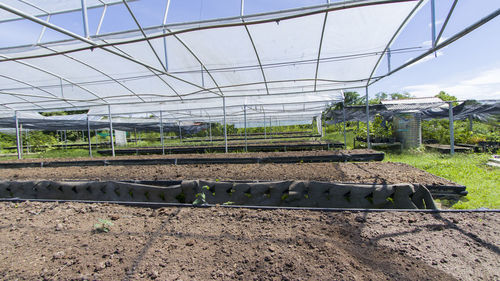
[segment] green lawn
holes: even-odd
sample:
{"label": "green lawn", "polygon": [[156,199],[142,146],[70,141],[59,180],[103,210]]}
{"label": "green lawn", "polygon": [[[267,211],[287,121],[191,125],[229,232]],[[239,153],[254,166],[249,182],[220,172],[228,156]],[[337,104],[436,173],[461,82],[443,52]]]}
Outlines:
{"label": "green lawn", "polygon": [[490,167],[485,164],[491,156],[491,154],[465,154],[459,153],[452,156],[438,153],[420,152],[406,152],[401,154],[387,153],[384,161],[389,162],[402,162],[424,170],[433,174],[450,180],[456,183],[467,186],[468,195],[462,200],[450,206],[456,209],[474,209],[483,207],[493,209],[500,209],[500,169]]}

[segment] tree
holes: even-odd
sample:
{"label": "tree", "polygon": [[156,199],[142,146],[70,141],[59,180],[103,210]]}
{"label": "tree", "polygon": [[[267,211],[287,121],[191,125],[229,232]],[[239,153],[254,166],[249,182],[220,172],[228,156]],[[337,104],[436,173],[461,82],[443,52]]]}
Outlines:
{"label": "tree", "polygon": [[443,101],[453,101],[453,106],[455,106],[459,103],[455,102],[458,100],[455,96],[450,95],[443,91],[440,91],[435,97],[439,98]]}
{"label": "tree", "polygon": [[407,93],[394,93],[390,94],[392,100],[407,99],[408,99],[412,97],[411,94]]}

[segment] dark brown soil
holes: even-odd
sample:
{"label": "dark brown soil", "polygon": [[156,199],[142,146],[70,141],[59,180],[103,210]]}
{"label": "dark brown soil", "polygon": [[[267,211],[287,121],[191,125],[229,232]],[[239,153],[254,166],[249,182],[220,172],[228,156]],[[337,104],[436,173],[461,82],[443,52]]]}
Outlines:
{"label": "dark brown soil", "polygon": [[[230,209],[219,207],[205,209],[195,208],[166,208],[155,210],[102,204],[56,203],[0,203],[0,279],[7,280],[212,280],[450,280],[500,280],[499,239],[500,217],[498,213],[445,213],[439,214],[390,212],[382,213],[340,212],[332,213],[307,211]],[[94,225],[99,219],[107,219],[113,222],[108,233],[97,233]]]}
{"label": "dark brown soil", "polygon": [[122,155],[114,157],[107,156],[103,157],[96,157],[92,158],[88,157],[72,158],[44,158],[32,159],[10,160],[6,160],[0,161],[0,163],[19,162],[38,162],[65,161],[88,160],[134,159],[161,159],[168,158],[166,159],[177,158],[249,158],[256,157],[254,158],[273,157],[296,156],[313,156],[330,155],[353,154],[358,154],[381,153],[378,151],[367,149],[356,149],[352,150],[334,150],[330,151],[324,150],[302,151],[276,152],[260,152],[238,153],[215,153],[193,154],[177,154],[155,155]]}
{"label": "dark brown soil", "polygon": [[365,183],[386,183],[391,184],[407,182],[425,184],[454,184],[449,181],[408,165],[400,163],[370,162],[366,163],[309,163],[287,164],[243,164],[185,165],[124,166],[88,167],[27,168],[17,169],[0,169],[0,179],[21,180],[45,179],[50,180],[80,179],[89,180],[153,180],[194,179],[227,180],[312,180],[338,182]]}

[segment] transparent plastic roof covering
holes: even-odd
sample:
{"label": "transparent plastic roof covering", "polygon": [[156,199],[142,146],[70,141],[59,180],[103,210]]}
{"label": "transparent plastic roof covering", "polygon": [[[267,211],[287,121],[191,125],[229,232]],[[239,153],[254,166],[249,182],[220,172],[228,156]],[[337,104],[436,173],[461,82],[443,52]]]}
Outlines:
{"label": "transparent plastic roof covering", "polygon": [[[241,120],[246,106],[249,119],[254,115],[281,116],[317,116],[327,104],[342,99],[341,90],[367,86],[388,47],[415,12],[427,1],[407,0],[356,0],[291,10],[190,23],[160,25],[144,28],[139,24],[132,30],[97,35],[93,33],[83,36],[36,17],[42,13],[35,5],[51,14],[66,10],[73,11],[81,1],[29,1],[22,0],[20,4],[16,1],[3,1],[0,5],[0,24],[11,16],[35,23],[64,36],[64,40],[0,48],[0,110],[23,111],[45,111],[90,108],[89,114],[104,115],[110,109],[112,114],[128,114],[160,111],[173,120],[191,120],[204,121],[222,116],[224,101],[226,106],[226,115]],[[116,1],[87,1],[87,7],[115,4]],[[133,9],[142,2],[137,0],[132,7],[125,1],[118,5],[124,5],[135,20]],[[158,9],[164,9],[165,2],[158,0]]]}

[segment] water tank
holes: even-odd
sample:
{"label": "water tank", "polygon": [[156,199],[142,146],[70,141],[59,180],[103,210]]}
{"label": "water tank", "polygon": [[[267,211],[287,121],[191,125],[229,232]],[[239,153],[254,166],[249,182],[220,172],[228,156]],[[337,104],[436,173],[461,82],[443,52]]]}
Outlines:
{"label": "water tank", "polygon": [[422,144],[421,125],[421,118],[420,113],[416,112],[407,112],[394,115],[393,120],[393,127],[394,133],[396,137],[402,144],[404,148],[414,148],[419,146]]}

